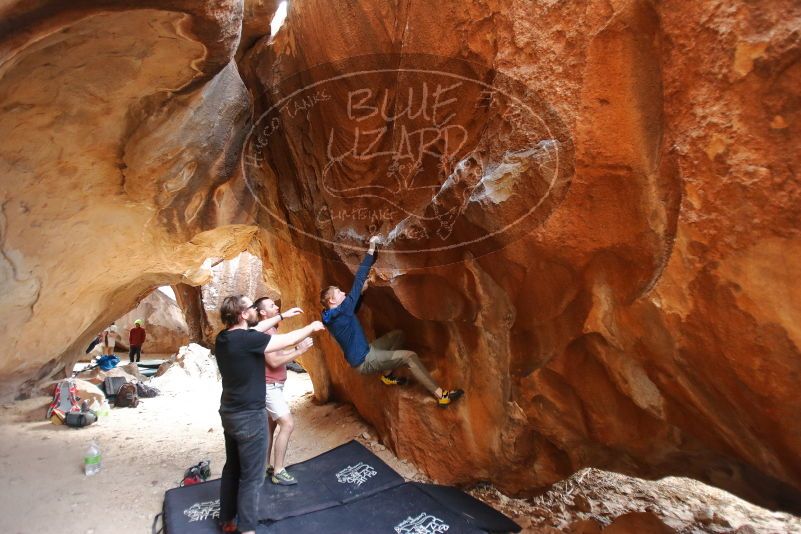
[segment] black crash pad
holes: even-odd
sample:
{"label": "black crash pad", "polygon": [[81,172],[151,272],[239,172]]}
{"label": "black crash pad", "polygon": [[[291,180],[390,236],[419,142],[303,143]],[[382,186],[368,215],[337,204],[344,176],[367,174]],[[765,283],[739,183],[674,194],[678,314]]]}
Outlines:
{"label": "black crash pad", "polygon": [[[298,481],[296,486],[279,486],[267,481],[262,487],[260,498],[259,517],[265,521],[275,521],[348,503],[403,484],[403,478],[379,458],[355,440],[288,468]],[[217,532],[216,519],[219,514],[219,478],[204,483],[168,490],[165,495],[164,510],[164,523],[168,534]]]}
{"label": "black crash pad", "polygon": [[[256,531],[260,534],[295,534],[302,533],[351,534],[357,532],[399,534],[436,534],[445,532],[466,534],[492,532],[520,532],[520,527],[512,521],[481,502],[453,488],[446,488],[462,494],[458,499],[449,491],[442,501],[431,496],[443,487],[408,483],[347,504],[259,526]],[[449,507],[456,504],[457,508]]]}
{"label": "black crash pad", "polygon": [[404,482],[401,476],[374,454],[356,441],[351,441],[309,460],[293,465],[288,468],[297,481],[298,485],[288,486],[275,485],[269,482],[261,488],[259,515],[261,520],[278,520],[315,511],[350,502],[399,485]]}
{"label": "black crash pad", "polygon": [[217,519],[219,515],[219,504],[220,480],[216,479],[203,483],[170,489],[165,494],[162,520],[164,527],[164,532],[168,534],[181,534],[185,533],[200,534],[212,533],[219,534],[220,530],[217,525]]}
{"label": "black crash pad", "polygon": [[468,494],[454,487],[431,484],[413,483],[416,487],[453,512],[458,514],[470,524],[475,527],[487,532],[520,532],[522,528],[508,517]]}
{"label": "black crash pad", "polygon": [[142,368],[151,369],[157,370],[164,362],[169,360],[159,359],[161,360],[143,360],[136,362],[138,367]]}

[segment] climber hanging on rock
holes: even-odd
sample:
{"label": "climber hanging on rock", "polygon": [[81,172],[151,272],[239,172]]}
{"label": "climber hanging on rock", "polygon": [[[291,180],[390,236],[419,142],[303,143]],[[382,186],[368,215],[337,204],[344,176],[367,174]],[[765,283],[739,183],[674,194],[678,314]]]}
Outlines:
{"label": "climber hanging on rock", "polygon": [[400,349],[403,345],[403,333],[399,330],[393,331],[368,344],[362,327],[356,315],[356,308],[362,293],[367,285],[367,278],[375,259],[376,246],[380,240],[379,236],[370,237],[368,252],[357,270],[351,291],[346,294],[335,286],[330,286],[321,291],[320,302],[323,307],[322,322],[332,334],[339,344],[349,365],[362,374],[382,373],[381,380],[386,385],[401,385],[406,382],[400,377],[395,376],[391,371],[407,365],[414,376],[437,400],[439,407],[445,407],[459,399],[464,393],[461,389],[445,390],[437,385],[414,351]]}

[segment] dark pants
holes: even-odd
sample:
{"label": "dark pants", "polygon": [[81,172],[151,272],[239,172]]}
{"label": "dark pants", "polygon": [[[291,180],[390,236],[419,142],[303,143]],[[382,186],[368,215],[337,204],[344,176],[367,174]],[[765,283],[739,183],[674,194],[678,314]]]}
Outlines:
{"label": "dark pants", "polygon": [[220,413],[225,439],[226,461],[221,474],[220,520],[224,522],[231,521],[238,515],[237,527],[239,531],[255,530],[258,523],[259,493],[265,479],[265,464],[269,441],[267,429],[267,412],[263,409],[231,413]]}
{"label": "dark pants", "polygon": [[129,350],[129,356],[130,362],[139,362],[141,357],[141,346],[131,346]]}

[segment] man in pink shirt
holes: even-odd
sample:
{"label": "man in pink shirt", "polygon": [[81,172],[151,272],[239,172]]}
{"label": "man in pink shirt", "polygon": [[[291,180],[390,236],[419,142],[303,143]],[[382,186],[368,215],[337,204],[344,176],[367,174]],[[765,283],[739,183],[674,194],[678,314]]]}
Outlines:
{"label": "man in pink shirt", "polygon": [[[291,348],[268,354],[265,370],[266,390],[266,407],[269,416],[268,420],[270,436],[274,436],[268,459],[267,475],[274,484],[287,485],[297,484],[296,480],[285,468],[285,460],[288,443],[294,427],[294,421],[283,389],[287,378],[286,364],[305,352],[313,345],[310,337]],[[284,319],[303,313],[299,308],[293,308],[282,314],[279,308],[271,298],[263,297],[256,300],[253,305],[257,312],[260,322],[258,328],[268,334],[272,335],[278,332],[278,323]],[[277,436],[275,432],[276,426],[278,430]]]}

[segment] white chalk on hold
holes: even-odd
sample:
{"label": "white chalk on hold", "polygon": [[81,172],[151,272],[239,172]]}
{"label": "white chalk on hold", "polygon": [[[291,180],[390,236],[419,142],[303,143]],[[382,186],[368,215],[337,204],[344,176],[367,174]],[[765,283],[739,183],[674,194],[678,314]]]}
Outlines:
{"label": "white chalk on hold", "polygon": [[368,240],[368,245],[373,245],[371,244],[380,245],[384,245],[385,241],[385,239],[380,235],[373,235],[375,236],[371,236]]}

